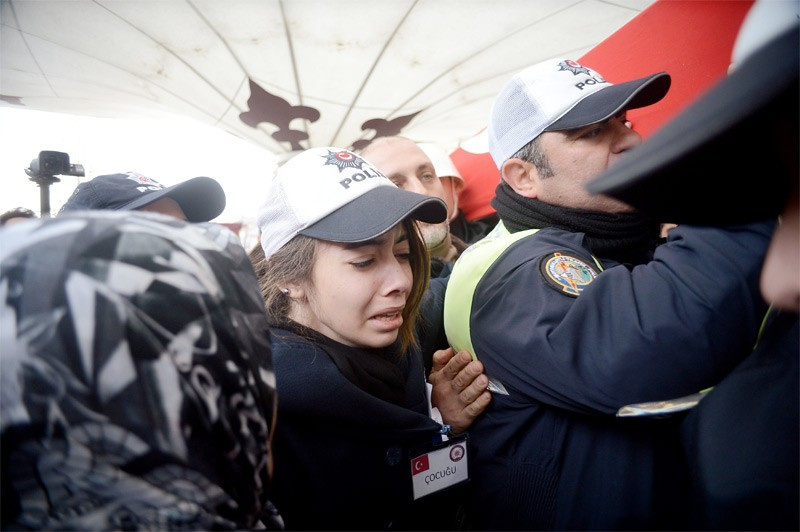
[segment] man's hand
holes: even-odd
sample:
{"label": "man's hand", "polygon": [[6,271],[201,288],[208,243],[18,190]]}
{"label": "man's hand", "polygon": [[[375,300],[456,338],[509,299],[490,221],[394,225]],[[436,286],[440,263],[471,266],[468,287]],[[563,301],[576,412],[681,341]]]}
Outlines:
{"label": "man's hand", "polygon": [[472,359],[468,352],[464,351],[455,354],[452,348],[434,352],[432,370],[427,381],[432,385],[431,400],[432,405],[438,408],[444,422],[450,425],[454,434],[459,434],[467,430],[477,416],[483,412],[491,400],[491,394],[488,390],[488,377],[483,373],[484,369],[481,362]]}

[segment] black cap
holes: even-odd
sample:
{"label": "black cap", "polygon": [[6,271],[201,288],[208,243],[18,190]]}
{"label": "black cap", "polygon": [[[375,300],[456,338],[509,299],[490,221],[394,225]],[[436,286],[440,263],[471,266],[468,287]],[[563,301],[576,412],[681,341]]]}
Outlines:
{"label": "black cap", "polygon": [[226,204],[225,194],[220,184],[212,178],[202,176],[193,178],[173,186],[167,187],[152,179],[133,172],[97,176],[91,180],[78,185],[68,200],[60,210],[59,214],[83,210],[136,210],[165,197],[170,198],[177,202],[190,222],[204,222],[212,220],[222,213]]}
{"label": "black cap", "polygon": [[716,84],[694,103],[601,175],[587,185],[588,191],[618,198],[663,222],[721,225],[747,222],[770,218],[779,214],[798,179],[798,122],[800,118],[798,81],[800,37],[796,21],[754,51],[726,78]]}

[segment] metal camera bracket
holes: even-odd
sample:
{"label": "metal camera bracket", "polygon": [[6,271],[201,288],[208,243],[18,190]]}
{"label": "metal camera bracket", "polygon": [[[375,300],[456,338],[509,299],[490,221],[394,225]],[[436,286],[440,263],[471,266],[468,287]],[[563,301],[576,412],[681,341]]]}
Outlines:
{"label": "metal camera bracket", "polygon": [[50,207],[49,186],[61,180],[56,175],[85,176],[84,168],[82,165],[70,164],[69,156],[66,152],[48,151],[41,151],[36,159],[32,160],[29,168],[25,168],[25,173],[29,176],[30,180],[36,183],[40,189],[41,216],[44,218],[50,218]]}
{"label": "metal camera bracket", "polygon": [[30,180],[35,182],[40,185],[49,185],[61,180],[56,175],[85,176],[83,165],[70,164],[69,156],[66,152],[50,151],[41,151],[36,159],[32,160],[29,168],[25,168],[25,172],[30,178]]}

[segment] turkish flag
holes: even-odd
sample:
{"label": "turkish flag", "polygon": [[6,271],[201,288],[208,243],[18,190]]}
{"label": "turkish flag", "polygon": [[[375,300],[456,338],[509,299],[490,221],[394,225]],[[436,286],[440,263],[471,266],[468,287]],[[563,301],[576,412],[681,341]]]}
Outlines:
{"label": "turkish flag", "polygon": [[427,454],[415,458],[412,462],[412,476],[425,471],[429,470],[429,459]]}

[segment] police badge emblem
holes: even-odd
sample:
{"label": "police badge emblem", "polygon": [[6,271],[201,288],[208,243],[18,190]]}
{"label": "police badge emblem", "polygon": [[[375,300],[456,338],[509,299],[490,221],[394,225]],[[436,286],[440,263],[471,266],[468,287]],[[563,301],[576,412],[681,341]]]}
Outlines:
{"label": "police badge emblem", "polygon": [[595,269],[581,259],[565,254],[567,252],[555,252],[542,258],[540,265],[540,272],[547,284],[559,291],[572,297],[577,297],[584,288],[596,278],[598,274]]}

